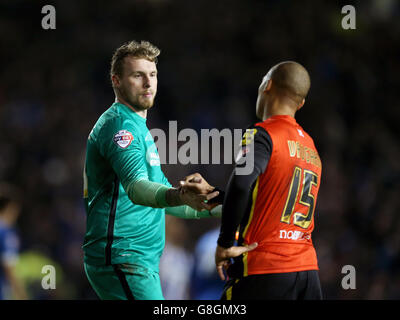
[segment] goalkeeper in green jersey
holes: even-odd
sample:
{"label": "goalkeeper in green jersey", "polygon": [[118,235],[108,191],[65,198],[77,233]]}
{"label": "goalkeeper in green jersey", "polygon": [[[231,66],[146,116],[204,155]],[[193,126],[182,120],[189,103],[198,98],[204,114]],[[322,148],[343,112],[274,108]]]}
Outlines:
{"label": "goalkeeper in green jersey", "polygon": [[152,107],[157,89],[157,72],[156,63],[160,50],[145,40],[141,42],[131,41],[117,49],[113,56],[111,64],[111,78],[116,100],[99,118],[88,137],[84,175],[84,197],[87,216],[86,232],[83,246],[85,272],[90,283],[100,299],[124,299],[159,300],[163,299],[159,276],[159,262],[165,243],[165,213],[184,218],[197,218],[214,216],[220,216],[220,207],[206,203],[219,195],[204,179],[198,178],[198,193],[186,192],[172,187],[162,172],[157,148],[146,124],[147,110]]}

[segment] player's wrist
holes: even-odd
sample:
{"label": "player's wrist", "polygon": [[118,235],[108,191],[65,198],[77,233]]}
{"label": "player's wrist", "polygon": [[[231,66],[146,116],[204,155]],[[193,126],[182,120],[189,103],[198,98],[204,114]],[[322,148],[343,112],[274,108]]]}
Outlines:
{"label": "player's wrist", "polygon": [[184,204],[181,194],[179,189],[173,188],[171,188],[166,191],[166,202],[167,202],[169,206],[173,207],[174,206],[179,206]]}

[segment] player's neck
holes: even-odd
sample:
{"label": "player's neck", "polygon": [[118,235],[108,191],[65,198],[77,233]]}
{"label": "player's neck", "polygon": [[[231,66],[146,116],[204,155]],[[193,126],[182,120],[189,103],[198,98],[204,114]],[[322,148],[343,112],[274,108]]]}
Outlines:
{"label": "player's neck", "polygon": [[147,119],[147,110],[138,110],[133,106],[127,102],[122,98],[120,96],[116,96],[116,97],[115,101],[125,105],[127,106],[133,111],[140,116],[145,119]]}
{"label": "player's neck", "polygon": [[277,103],[268,108],[265,108],[265,111],[263,121],[271,117],[281,115],[279,116],[286,115],[295,118],[295,114],[296,112],[293,108],[293,106],[286,104]]}

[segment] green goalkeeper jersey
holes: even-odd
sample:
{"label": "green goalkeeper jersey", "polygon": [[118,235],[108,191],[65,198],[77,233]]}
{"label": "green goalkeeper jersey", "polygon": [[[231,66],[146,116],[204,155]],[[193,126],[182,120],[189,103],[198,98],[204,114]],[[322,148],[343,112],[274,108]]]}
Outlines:
{"label": "green goalkeeper jersey", "polygon": [[92,265],[105,265],[125,263],[137,264],[157,272],[160,258],[165,244],[165,208],[155,208],[134,204],[130,199],[126,191],[130,183],[144,179],[166,185],[171,186],[161,170],[158,152],[153,139],[146,125],[146,120],[126,106],[120,103],[115,103],[102,114],[88,136],[84,177],[84,195],[87,218],[86,232],[83,246],[85,262]]}

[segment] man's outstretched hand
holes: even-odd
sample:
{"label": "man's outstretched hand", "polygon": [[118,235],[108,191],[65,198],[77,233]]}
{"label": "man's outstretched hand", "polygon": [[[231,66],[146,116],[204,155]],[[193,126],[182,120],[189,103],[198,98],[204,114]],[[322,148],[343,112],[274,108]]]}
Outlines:
{"label": "man's outstretched hand", "polygon": [[[219,191],[214,191],[216,187],[209,185],[207,181],[198,173],[195,173],[188,176],[183,180],[180,181],[180,187],[181,193],[183,197],[185,196],[194,197],[194,195],[201,196],[201,198],[208,201],[215,198],[219,195]],[[202,205],[203,209],[210,210],[219,204],[218,203],[208,204],[204,202]]]}
{"label": "man's outstretched hand", "polygon": [[225,280],[224,269],[226,270],[229,266],[230,262],[230,258],[233,258],[238,256],[246,252],[250,251],[254,249],[259,245],[256,242],[249,245],[243,246],[233,246],[229,248],[225,248],[218,245],[217,246],[215,254],[215,262],[217,270],[218,273],[221,279],[221,280]]}
{"label": "man's outstretched hand", "polygon": [[207,194],[211,192],[216,188],[210,185],[209,185],[207,181],[198,173],[194,173],[184,178],[186,179],[180,181],[180,185],[182,189],[183,192],[190,191],[199,194]]}
{"label": "man's outstretched hand", "polygon": [[184,192],[180,191],[180,198],[183,203],[190,206],[191,207],[198,211],[209,210],[211,210],[215,205],[208,204],[204,201],[208,201],[218,196],[219,192],[217,191],[206,194],[198,194],[191,191],[188,191]]}

